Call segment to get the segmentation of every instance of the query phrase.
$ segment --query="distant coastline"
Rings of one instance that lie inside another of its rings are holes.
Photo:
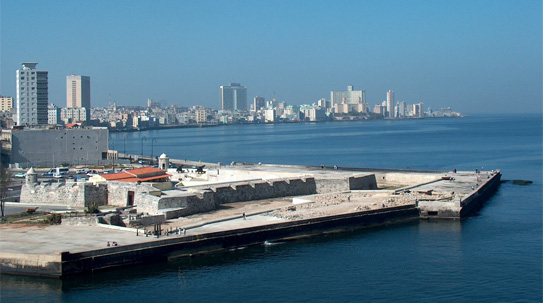
[[[343,119],[339,119],[315,121],[298,121],[292,120],[272,122],[248,122],[226,123],[208,123],[210,124],[203,123],[187,124],[163,125],[138,129],[119,129],[111,128],[108,130],[112,133],[135,132],[166,129],[189,128],[197,128],[218,127],[223,126],[246,125],[257,125],[294,124],[322,123],[339,122],[347,123],[348,122],[371,121],[393,121],[412,120],[433,119],[456,118],[460,118],[471,117],[468,115],[461,115],[459,116],[426,117],[409,117],[389,119],[387,118],[359,118],[358,116],[350,116]],[[359,119],[352,119],[352,117],[355,117]]]

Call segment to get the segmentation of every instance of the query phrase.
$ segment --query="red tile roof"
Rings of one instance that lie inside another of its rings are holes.
[[[161,179],[166,178],[172,176],[157,168],[149,167],[144,167],[142,168],[132,169],[117,173],[109,174],[101,174],[100,176],[109,181],[133,182],[137,182],[139,181],[143,182]]]

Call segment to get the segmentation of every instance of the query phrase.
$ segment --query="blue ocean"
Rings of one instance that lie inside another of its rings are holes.
[[[542,114],[519,115],[477,115],[461,118],[260,125],[242,125],[194,128],[183,128],[111,134],[109,146],[121,152],[156,156],[165,153],[171,158],[225,163],[236,162],[350,167],[431,170],[450,170],[501,169],[504,181],[494,195],[472,216],[462,220],[426,221],[318,237],[271,246],[260,246],[167,262],[144,265],[64,279],[54,279],[1,275],[1,302],[142,302],[150,300],[158,302],[503,302],[542,302],[543,249],[542,244],[543,191],[542,148]],[[532,180],[533,184],[521,186],[511,183],[516,179]]]

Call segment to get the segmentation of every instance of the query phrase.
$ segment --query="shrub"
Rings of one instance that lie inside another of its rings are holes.
[[[96,202],[93,202],[89,203],[86,210],[85,209],[85,213],[90,214],[100,213],[100,211],[98,207]]]
[[[44,223],[49,224],[61,224],[61,220],[62,218],[61,214],[49,214],[44,221]]]

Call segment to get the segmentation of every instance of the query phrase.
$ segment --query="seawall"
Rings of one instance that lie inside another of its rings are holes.
[[[414,205],[359,212],[304,220],[300,220],[247,228],[182,237],[171,237],[166,239],[143,243],[113,247],[76,253],[61,252],[51,256],[37,256],[26,254],[20,254],[0,253],[0,270],[5,273],[57,277],[62,277],[115,267],[127,266],[135,264],[201,254],[243,246],[256,245],[268,241],[285,240],[312,236],[349,229],[359,229],[419,219],[419,211]]]

